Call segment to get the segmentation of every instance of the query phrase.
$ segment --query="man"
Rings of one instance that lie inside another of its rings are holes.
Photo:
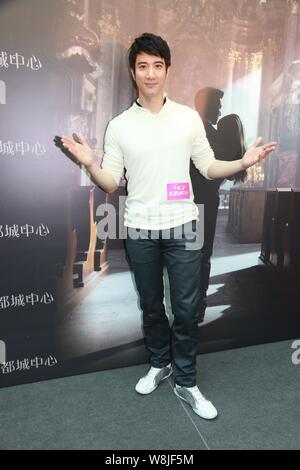
[[[204,204],[204,243],[201,252],[200,287],[200,300],[198,310],[198,323],[201,323],[204,319],[207,302],[206,298],[208,289],[211,266],[211,258],[213,250],[213,245],[215,236],[217,216],[219,204],[219,189],[223,179],[209,180],[203,177],[191,160],[190,167],[190,173],[194,196],[195,204]],[[221,90],[210,87],[206,87],[198,91],[195,98],[195,107],[203,122],[207,139],[216,157],[222,160],[224,160],[218,139],[217,131],[214,126],[217,123],[222,105],[221,100],[224,94]]]
[[[130,108],[111,120],[107,128],[104,145],[104,156],[101,169],[94,161],[93,154],[84,137],[80,135],[81,144],[63,135],[62,143],[88,171],[96,184],[109,193],[116,190],[124,171],[128,182],[128,196],[126,201],[124,221],[128,231],[127,250],[134,273],[143,312],[143,322],[146,345],[150,353],[150,371],[136,384],[136,392],[146,395],[156,389],[160,382],[174,373],[174,393],[190,404],[195,412],[203,418],[212,419],[217,416],[217,411],[211,402],[205,399],[196,385],[197,321],[197,309],[199,301],[200,248],[194,227],[199,212],[194,202],[189,173],[189,162],[191,157],[198,170],[207,178],[215,179],[227,177],[258,162],[275,148],[275,142],[260,147],[258,140],[240,161],[224,162],[216,160],[207,140],[201,119],[196,111],[165,98],[164,91],[171,61],[169,46],[161,37],[146,32],[134,41],[129,51],[129,66],[138,91],[139,98]],[[168,268],[170,291],[174,322],[170,330],[163,303],[163,263]]]
[[[200,300],[198,310],[198,324],[203,322],[207,305],[207,291],[209,286],[209,282],[211,267],[211,258],[213,251],[213,247],[215,236],[218,211],[220,199],[219,192],[223,179],[219,179],[209,180],[203,177],[191,160],[190,165],[190,172],[195,204],[204,204],[204,242],[201,251],[200,288]],[[224,96],[224,92],[218,89],[211,87],[206,87],[198,90],[195,99],[195,107],[201,118],[205,129],[207,139],[217,158],[221,160],[233,160],[240,157],[245,152],[243,134],[238,136],[238,144],[236,140],[236,132],[230,131],[228,139],[232,144],[230,147],[231,152],[224,148],[224,143],[219,131],[214,127],[218,122],[222,105],[221,100]],[[246,178],[247,172],[243,170],[228,179],[242,182]],[[228,125],[234,115],[228,115],[220,120],[221,123],[226,121]],[[235,119],[240,119],[237,115]]]

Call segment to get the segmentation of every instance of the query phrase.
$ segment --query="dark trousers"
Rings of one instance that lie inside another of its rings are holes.
[[[147,238],[134,240],[127,234],[126,247],[131,267],[133,271],[143,313],[143,326],[146,346],[150,353],[150,362],[153,367],[161,368],[172,362],[175,382],[179,385],[190,387],[196,385],[196,371],[197,335],[198,325],[197,314],[200,296],[199,284],[201,249],[196,233],[192,242],[189,231],[185,230],[182,239],[178,239],[171,230],[169,239],[164,239],[164,231],[156,231],[155,239],[152,232],[147,230]],[[164,302],[163,265],[167,268],[169,277],[171,302],[174,321],[171,328],[165,312]]]
[[[199,316],[200,321],[204,316],[207,305],[207,292],[209,285],[210,274],[211,268],[211,258],[213,251],[213,246],[215,237],[217,217],[219,204],[219,196],[218,195],[210,201],[204,204],[204,241],[203,246],[201,250],[201,266],[199,279],[200,289]]]

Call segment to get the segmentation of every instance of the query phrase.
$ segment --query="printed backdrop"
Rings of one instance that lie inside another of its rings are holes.
[[[0,191],[0,385],[4,386],[113,367],[118,367],[147,361],[141,326],[141,314],[121,240],[108,239],[97,227],[105,215],[108,202],[115,209],[116,227],[122,226],[122,209],[125,190],[123,182],[117,192],[108,198],[89,178],[55,143],[55,137],[81,131],[95,150],[97,161],[101,161],[103,136],[108,121],[130,105],[136,94],[127,69],[126,52],[134,37],[146,31],[158,34],[167,39],[172,51],[172,64],[167,93],[170,98],[193,107],[196,91],[207,86],[223,89],[222,114],[237,113],[244,124],[247,145],[259,136],[280,141],[278,151],[267,163],[250,171],[246,182],[239,187],[242,195],[271,188],[300,188],[299,146],[300,92],[300,9],[298,0],[53,0],[2,0],[0,4]],[[226,252],[221,255],[212,280],[211,303],[212,313],[199,332],[199,353],[298,336],[300,329],[296,304],[290,292],[278,304],[278,293],[283,285],[276,276],[268,276],[263,264],[257,272],[261,238],[248,241],[241,251],[226,261]],[[228,184],[225,188],[221,221],[228,212]],[[241,290],[233,298],[229,298],[238,286]],[[247,309],[245,305],[245,291],[249,294]],[[241,211],[237,216],[240,222],[244,216]],[[283,305],[284,311],[278,312],[278,305]],[[245,259],[245,270],[240,268]]]

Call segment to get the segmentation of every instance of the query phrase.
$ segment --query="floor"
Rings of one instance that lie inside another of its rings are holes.
[[[217,407],[219,415],[215,421],[206,421],[195,415],[189,407],[175,396],[172,389],[172,378],[167,379],[149,396],[140,396],[134,390],[134,386],[139,377],[145,373],[146,365],[139,365],[7,388],[0,389],[0,410],[1,416],[0,439],[0,449],[80,449],[125,450],[151,449],[160,450],[269,449],[300,449],[300,407],[299,382],[300,366],[292,363],[292,341],[285,341],[213,353],[198,355],[198,384],[200,389]]]

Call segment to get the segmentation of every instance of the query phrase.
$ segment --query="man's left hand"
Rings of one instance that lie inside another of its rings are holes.
[[[262,137],[259,137],[253,145],[249,147],[249,148],[246,152],[242,158],[242,165],[244,169],[246,169],[263,160],[273,151],[276,149],[277,143],[278,142],[270,142],[266,144],[262,145],[260,145],[262,141]]]

